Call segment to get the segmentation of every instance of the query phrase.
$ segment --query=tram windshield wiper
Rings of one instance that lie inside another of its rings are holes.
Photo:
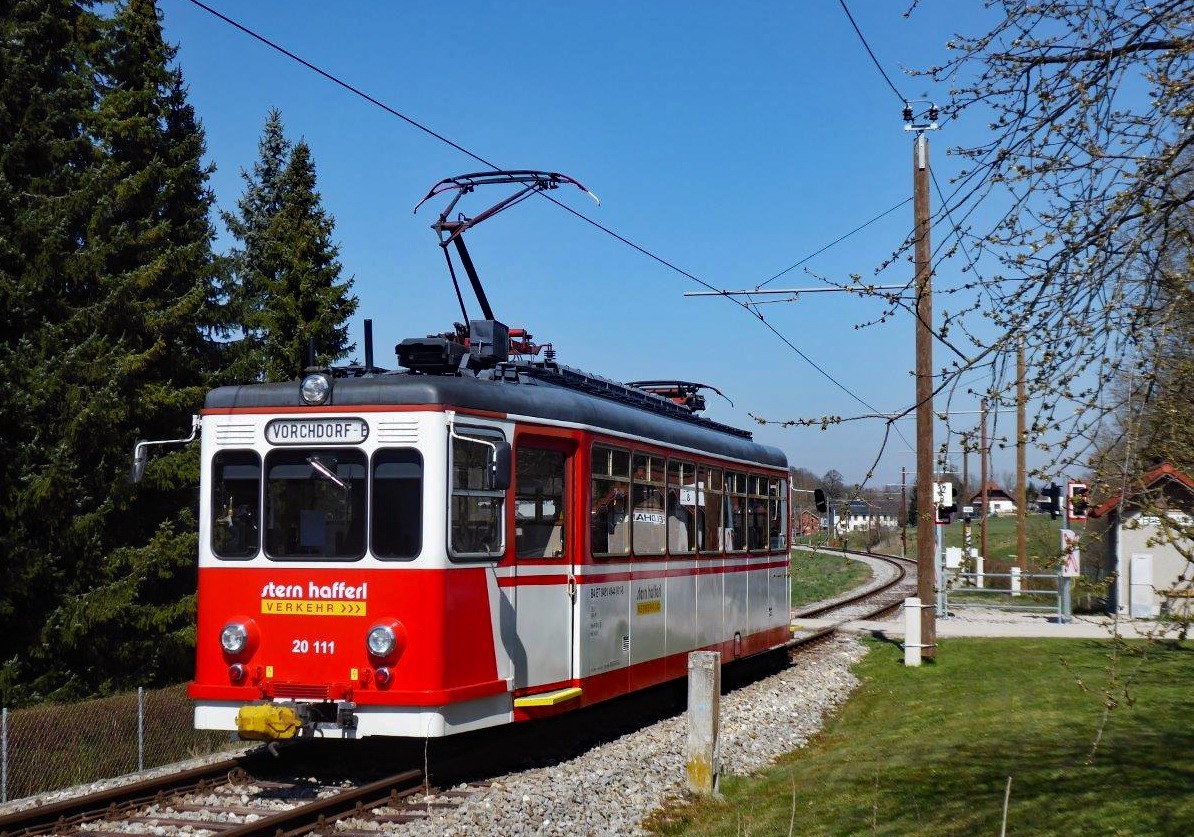
[[[350,486],[316,455],[312,454],[305,459],[317,473],[343,490],[347,491]]]

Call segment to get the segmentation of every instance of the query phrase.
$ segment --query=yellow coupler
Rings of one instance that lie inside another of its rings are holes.
[[[242,740],[269,741],[283,740],[292,738],[302,729],[302,722],[293,707],[267,703],[242,706],[238,711],[236,722],[239,736]]]

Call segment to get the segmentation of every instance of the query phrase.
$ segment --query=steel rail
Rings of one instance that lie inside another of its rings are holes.
[[[48,804],[17,811],[0,816],[0,837],[12,837],[16,835],[36,835],[66,829],[82,823],[106,817],[150,803],[164,795],[200,788],[227,780],[242,769],[240,759],[229,759],[210,764]]]
[[[320,800],[249,823],[220,832],[220,837],[297,837],[315,829],[327,827],[345,814],[362,815],[370,809],[393,803],[422,789],[422,770],[411,769],[357,788],[344,791],[324,800]]]

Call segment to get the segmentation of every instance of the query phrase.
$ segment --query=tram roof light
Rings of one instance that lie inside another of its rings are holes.
[[[329,400],[332,388],[331,380],[328,375],[322,372],[305,375],[300,385],[300,395],[303,402],[309,405],[316,406],[324,404]]]

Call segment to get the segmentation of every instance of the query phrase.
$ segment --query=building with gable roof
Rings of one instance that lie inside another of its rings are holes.
[[[1084,540],[1089,543],[1098,563],[1093,568],[1099,577],[1114,579],[1109,594],[1108,609],[1135,618],[1152,618],[1167,612],[1184,618],[1193,615],[1194,577],[1194,541],[1191,536],[1194,526],[1194,479],[1168,462],[1151,468],[1122,493],[1108,498],[1090,513]]]

